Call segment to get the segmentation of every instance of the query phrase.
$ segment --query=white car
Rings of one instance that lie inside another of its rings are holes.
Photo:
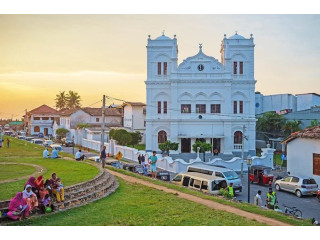
[[[43,144],[43,145],[47,147],[53,144],[53,141],[51,140],[45,140]]]
[[[43,145],[43,140],[41,139],[32,139],[31,142],[32,143],[39,145]]]
[[[61,145],[57,144],[52,144],[51,143],[50,148],[55,149],[53,148],[57,148],[58,151],[63,151]]]

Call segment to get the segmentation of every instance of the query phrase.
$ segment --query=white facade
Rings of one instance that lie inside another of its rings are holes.
[[[264,96],[264,95],[260,93],[256,93],[255,96],[255,110],[256,114],[260,114],[271,111],[278,111],[287,109],[291,109],[293,112],[297,111],[297,97],[291,94],[282,94],[268,95]]]
[[[313,93],[309,93],[307,94],[300,94],[296,95],[297,97],[297,111],[299,111],[309,109],[314,106],[320,106],[320,95]]]
[[[254,45],[252,36],[248,39],[236,34],[229,38],[224,37],[221,46],[221,62],[214,58],[206,55],[202,52],[202,45],[199,46],[199,52],[194,56],[188,58],[178,65],[178,49],[176,36],[172,39],[163,35],[153,40],[149,36],[147,48],[147,79],[146,84],[147,98],[146,121],[146,150],[159,150],[158,143],[167,140],[180,143],[178,152],[188,153],[192,152],[192,146],[196,139],[205,140],[213,145],[213,149],[218,149],[220,153],[229,154],[243,151],[239,132],[243,132],[243,126],[245,126],[245,136],[249,139],[244,142],[244,150],[255,156],[255,91],[254,64]]]
[[[30,124],[28,127],[31,135],[36,135],[40,133],[42,133],[45,135],[52,135],[53,133],[53,121],[56,116],[57,118],[57,115],[47,115],[35,114],[31,116],[30,120]]]
[[[146,116],[146,108],[145,104],[141,103],[125,103],[123,106],[123,127],[132,132],[138,131],[142,134],[142,138],[141,142],[145,144],[145,140],[146,120],[145,122]]]
[[[320,139],[302,138],[297,138],[287,143],[287,170],[292,174],[290,175],[295,175],[303,177],[313,177],[319,185],[320,183],[320,175],[313,175],[313,154],[320,154]]]

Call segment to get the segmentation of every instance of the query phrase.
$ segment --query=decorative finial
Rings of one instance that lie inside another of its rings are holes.
[[[174,34],[174,38],[176,38],[176,34]]]
[[[224,38],[226,38],[226,34],[224,34]]]
[[[151,35],[148,35],[148,39],[150,39]]]
[[[164,36],[165,30],[162,31],[162,36]]]
[[[253,34],[250,34],[250,37],[253,38]]]
[[[199,43],[199,49],[202,50],[202,43]]]
[[[238,34],[237,32],[239,31],[235,31],[235,35],[239,35]]]

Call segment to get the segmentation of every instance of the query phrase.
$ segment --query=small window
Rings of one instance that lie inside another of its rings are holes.
[[[42,117],[42,120],[49,120],[49,117]]]
[[[233,108],[234,114],[237,114],[237,101],[234,101],[233,104]]]
[[[167,75],[167,62],[165,62],[163,63],[164,67],[163,65],[164,69],[164,70],[163,74],[166,75]]]
[[[40,120],[40,117],[34,117],[34,120]]]
[[[240,65],[239,68],[240,66],[239,73],[242,74],[243,74],[243,62],[240,62],[239,65]]]
[[[96,118],[96,122],[99,122],[100,119],[98,118]]]
[[[158,101],[158,114],[161,114],[161,101]]]
[[[167,101],[164,101],[163,106],[164,104],[163,109],[163,113],[166,114],[167,114]]]
[[[291,182],[296,183],[298,183],[299,182],[299,178],[295,177],[292,177],[292,178]]]
[[[233,62],[233,74],[237,74],[237,62]]]
[[[242,114],[243,112],[243,101],[239,101],[239,113]]]
[[[201,187],[202,190],[208,190],[208,182],[207,181],[203,181]]]
[[[191,178],[189,184],[189,186],[193,186],[194,182],[194,180],[195,179]]]
[[[211,113],[221,113],[221,105],[219,104],[211,104]]]
[[[191,113],[191,104],[181,104],[181,113]]]
[[[303,179],[302,183],[305,184],[317,184],[315,180],[311,178],[312,179]]]
[[[290,182],[292,177],[287,177],[283,180],[286,182]]]
[[[144,127],[146,127],[146,121],[144,121]]]
[[[206,104],[196,104],[196,113],[206,113]]]
[[[189,185],[190,177],[185,176],[183,179],[183,186],[188,186]]]
[[[173,180],[173,181],[180,182],[182,178],[182,175],[177,175]]]
[[[161,62],[158,62],[158,75],[161,75]]]
[[[215,172],[215,176],[219,177],[224,178],[224,175],[220,172]]]

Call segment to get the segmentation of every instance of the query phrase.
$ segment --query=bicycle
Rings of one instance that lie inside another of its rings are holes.
[[[282,206],[286,208],[285,209],[284,213],[295,217],[296,218],[302,218],[302,211],[295,207],[296,206],[290,207],[289,207],[285,205]]]

